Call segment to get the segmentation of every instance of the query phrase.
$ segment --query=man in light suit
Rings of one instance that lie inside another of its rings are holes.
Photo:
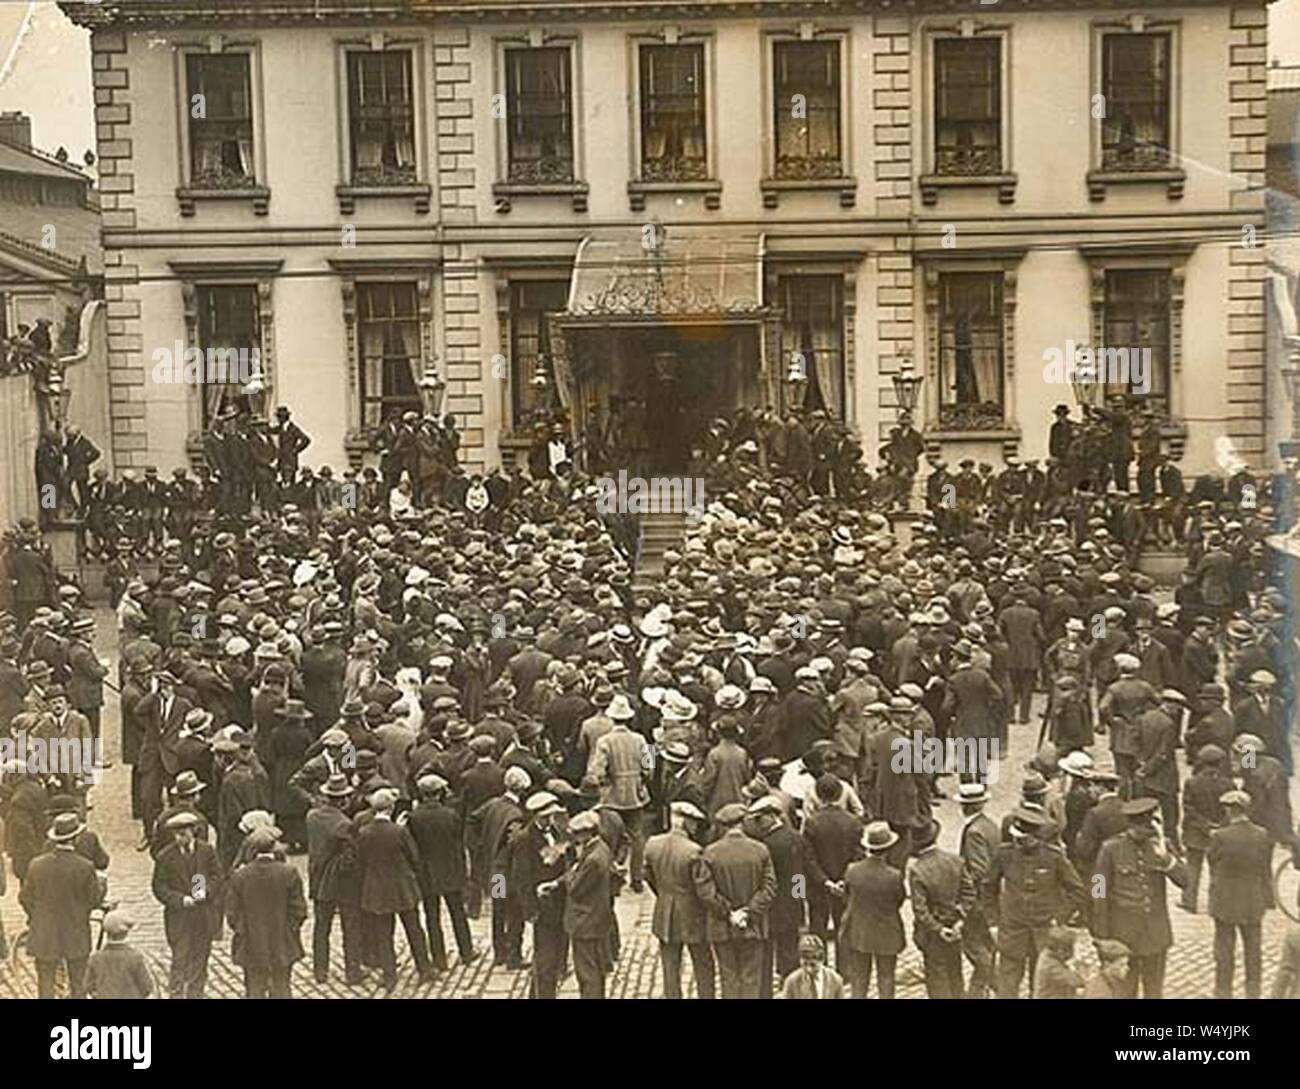
[[[776,892],[775,872],[770,854],[763,844],[746,836],[741,826],[746,814],[746,807],[736,803],[724,806],[714,814],[714,821],[724,830],[721,837],[704,850],[696,875],[696,889],[708,911],[707,932],[719,965],[723,998],[758,998],[760,990],[759,979],[763,957],[762,943],[768,938],[767,913]]]
[[[697,997],[708,1000],[715,997],[713,952],[707,938],[705,910],[696,890],[695,875],[703,850],[691,837],[692,830],[701,827],[706,818],[703,812],[689,801],[675,801],[670,804],[670,830],[650,837],[645,846],[646,878],[656,898],[651,930],[658,942],[664,982],[664,998],[683,998],[681,974],[683,945],[689,950],[694,970]]]
[[[586,768],[586,779],[600,789],[602,804],[617,811],[625,824],[630,846],[629,875],[632,891],[640,892],[643,882],[646,811],[650,801],[646,778],[652,766],[652,758],[647,751],[647,742],[642,735],[629,729],[629,722],[637,716],[626,695],[620,694],[614,697],[604,714],[613,722],[612,728],[596,740]]]

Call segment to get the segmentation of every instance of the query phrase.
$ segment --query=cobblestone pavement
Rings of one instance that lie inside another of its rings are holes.
[[[131,941],[147,955],[157,982],[164,990],[169,960],[160,907],[150,892],[151,864],[147,852],[136,852],[140,826],[129,817],[129,769],[117,762],[120,737],[116,694],[108,691],[104,717],[107,754],[114,761],[94,795],[91,821],[113,859],[109,871],[110,894],[137,922]],[[374,976],[364,985],[346,987],[341,978],[341,939],[336,926],[330,981],[320,985],[312,979],[309,959],[299,962],[293,973],[293,992],[297,997],[523,998],[528,992],[528,973],[492,968],[489,954],[466,966],[451,952],[450,969],[431,983],[421,984],[416,978],[398,926],[399,985],[387,996]],[[654,899],[648,890],[638,895],[625,889],[617,903],[623,951],[606,988],[610,997],[659,997],[661,986],[657,946],[649,931]],[[1170,904],[1175,943],[1169,957],[1166,996],[1180,998],[1211,997],[1213,992],[1212,922],[1206,914],[1190,915],[1176,907],[1177,891],[1171,887]],[[1032,756],[1038,728],[1036,715],[1029,726],[1012,726],[1010,752],[992,792],[989,814],[999,817],[1016,804],[1021,766]],[[213,997],[242,996],[242,973],[229,957],[229,936],[213,948],[208,994]],[[29,960],[0,962],[0,998],[31,997],[36,993],[34,966]],[[1271,986],[1283,935],[1292,924],[1276,910],[1266,914],[1263,931],[1265,994]],[[899,961],[898,995],[904,998],[924,997],[919,954],[910,944]],[[0,917],[11,940],[24,925],[14,880],[7,896],[0,900]],[[959,824],[956,802],[946,799],[935,810],[944,827],[942,845],[955,848]],[[100,612],[101,655],[114,660],[111,613]],[[477,948],[490,949],[486,908],[482,918],[470,921]],[[1078,955],[1088,972],[1096,965],[1089,942],[1080,941]],[[570,973],[561,987],[561,997],[577,997],[576,979]],[[311,919],[303,928],[303,945],[310,951]],[[1293,808],[1300,813],[1300,793],[1293,780]],[[684,958],[688,992],[690,985],[689,958]],[[1239,994],[1243,978],[1239,962],[1236,981]],[[296,858],[295,863],[305,873],[305,858]],[[910,912],[904,909],[910,936]],[[443,924],[451,948],[449,924]]]

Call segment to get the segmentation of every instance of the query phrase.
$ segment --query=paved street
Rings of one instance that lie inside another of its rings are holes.
[[[147,954],[158,984],[165,983],[168,960],[160,907],[150,892],[151,865],[148,854],[135,851],[140,826],[129,819],[128,769],[117,762],[119,738],[116,694],[109,692],[104,716],[108,753],[115,763],[95,793],[92,821],[111,855],[110,893],[138,922],[132,941]],[[607,986],[611,997],[659,997],[660,983],[656,945],[649,932],[654,897],[648,892],[638,895],[625,890],[617,903],[623,953]],[[528,974],[491,968],[489,955],[466,967],[452,954],[451,968],[432,984],[418,985],[398,927],[400,982],[392,997],[526,997]],[[1210,997],[1213,991],[1212,923],[1206,914],[1191,916],[1174,906],[1171,910],[1176,942],[1169,959],[1166,995],[1181,998]],[[1021,767],[1032,754],[1038,727],[1036,717],[1030,725],[1012,728],[1011,753],[993,790],[989,813],[998,818],[1016,804]],[[309,959],[298,963],[293,975],[294,994],[303,997],[386,997],[377,982],[358,987],[346,987],[341,980],[341,948],[337,948],[332,980],[322,986],[312,980]],[[242,994],[242,973],[230,962],[228,938],[213,950],[209,994],[215,997],[236,997]],[[14,967],[12,960],[0,966],[0,998],[35,996],[35,969],[29,961]],[[1271,986],[1282,936],[1291,924],[1277,911],[1267,914],[1264,926],[1264,992]],[[910,946],[900,959],[899,997],[923,997],[919,954]],[[6,933],[12,938],[22,927],[22,912],[17,901],[16,881],[10,881],[10,892],[0,903]],[[943,845],[955,847],[958,825],[957,804],[946,799],[935,812],[944,825]],[[487,916],[471,923],[477,946],[489,949]],[[569,974],[561,989],[561,997],[577,997],[576,980]],[[1091,969],[1095,962],[1088,942],[1080,942],[1080,960]],[[112,616],[105,611],[99,615],[101,631],[112,628]],[[113,658],[111,641],[101,641],[101,655]],[[303,929],[304,946],[310,949],[310,919]],[[305,859],[294,860],[305,873]],[[334,944],[341,945],[336,927]],[[1202,909],[1207,884],[1202,885]],[[450,926],[443,920],[449,942]],[[1239,965],[1237,987],[1242,987]]]

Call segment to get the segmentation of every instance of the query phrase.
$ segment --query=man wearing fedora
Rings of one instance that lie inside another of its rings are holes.
[[[983,783],[964,783],[959,786],[958,799],[962,820],[958,852],[975,893],[974,898],[968,908],[962,929],[962,943],[964,954],[973,967],[967,985],[966,998],[985,998],[995,986],[995,970],[996,950],[989,927],[996,921],[988,883],[993,857],[1002,838],[999,827],[985,812],[989,788]]]
[[[742,804],[726,804],[712,818],[723,834],[704,850],[695,877],[697,893],[707,908],[707,932],[720,970],[722,998],[759,998],[763,954],[762,943],[768,939],[768,911],[776,893],[775,872],[770,853],[763,844],[745,835],[742,826],[747,810]]]
[[[342,932],[345,982],[351,985],[363,981],[361,964],[362,922],[360,910],[360,877],[356,853],[356,827],[345,811],[354,791],[348,776],[341,771],[331,774],[317,789],[317,798],[305,817],[308,854],[308,896],[313,906],[312,966],[315,980],[322,984],[329,978],[330,938],[335,915],[339,915]]]
[[[169,818],[167,829],[173,841],[160,852],[154,866],[152,889],[154,896],[164,906],[164,932],[172,954],[168,988],[170,998],[201,998],[205,996],[211,942],[220,933],[223,890],[223,870],[214,848],[195,836],[203,819],[194,813],[180,812]]]
[[[879,998],[888,999],[895,997],[895,970],[897,959],[906,943],[900,908],[906,898],[903,874],[887,862],[886,855],[900,839],[886,821],[871,821],[862,832],[861,843],[867,857],[850,863],[836,892],[846,898],[837,944],[840,965],[848,979],[855,999],[867,999],[874,966]]]
[[[773,979],[783,979],[798,965],[798,939],[805,922],[806,889],[804,841],[791,825],[784,805],[777,793],[765,792],[749,804],[745,827],[746,834],[763,843],[771,855],[777,882],[777,892],[769,910],[769,937],[764,946],[763,972],[760,978],[762,998],[772,998]]]
[[[68,684],[69,699],[74,709],[86,718],[92,735],[97,739],[100,735],[100,719],[103,702],[103,682],[109,671],[94,653],[92,642],[95,629],[94,617],[87,615],[71,621],[68,654],[69,679]]]
[[[693,802],[680,800],[669,803],[670,829],[649,837],[645,847],[646,879],[656,898],[650,930],[658,942],[663,980],[663,997],[673,999],[683,998],[681,967],[683,946],[689,951],[694,972],[697,998],[708,999],[715,997],[715,966],[712,949],[707,940],[705,909],[699,898],[694,877],[703,851],[691,834],[702,828],[706,820],[704,813]]]
[[[39,998],[55,998],[55,978],[60,963],[66,966],[70,998],[83,998],[86,966],[91,950],[90,913],[100,902],[102,893],[93,864],[77,853],[75,843],[85,826],[76,812],[57,814],[46,835],[51,849],[31,861],[20,889],[19,900],[29,919],[28,953],[36,960]]]
[[[241,818],[250,810],[269,810],[271,802],[269,777],[255,754],[253,737],[239,727],[231,727],[214,741],[214,749],[226,763],[220,779],[217,808],[217,847],[223,866],[230,869],[244,836],[239,829]]]
[[[585,779],[599,788],[601,803],[617,811],[625,824],[629,845],[629,874],[632,891],[639,892],[643,885],[646,814],[650,801],[647,783],[653,764],[653,749],[642,735],[628,728],[636,714],[625,694],[619,693],[614,696],[604,713],[612,722],[611,730],[596,739],[586,769]]]

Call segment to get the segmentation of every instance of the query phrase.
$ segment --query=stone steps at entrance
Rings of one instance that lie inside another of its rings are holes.
[[[663,557],[665,552],[680,548],[684,539],[686,516],[683,511],[653,511],[642,516],[641,531],[641,542],[633,585],[636,593],[642,593],[651,588],[663,574]]]

